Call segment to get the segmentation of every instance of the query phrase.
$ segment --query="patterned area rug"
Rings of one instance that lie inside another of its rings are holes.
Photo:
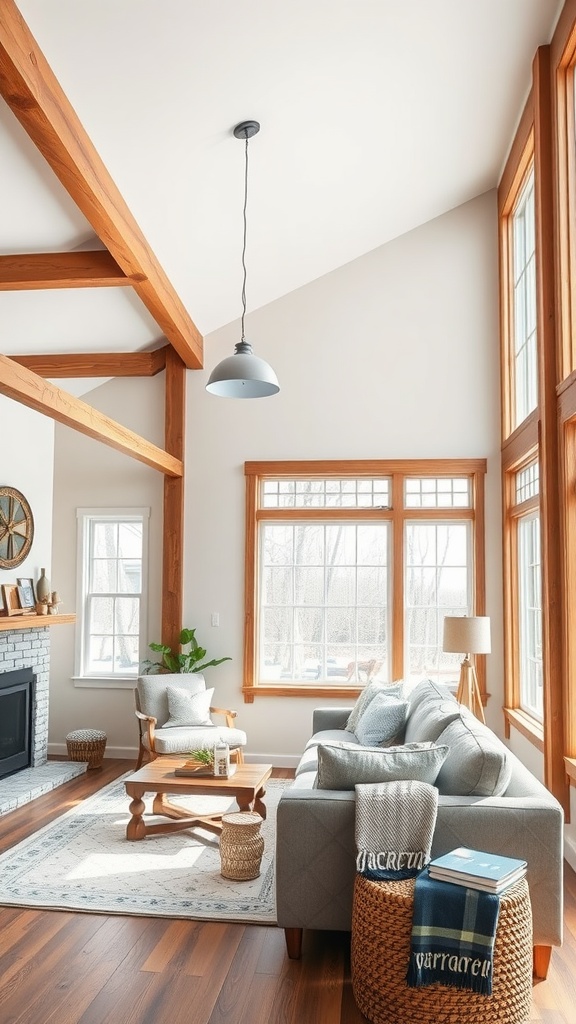
[[[30,837],[0,856],[0,904],[92,912],[254,923],[275,923],[274,862],[276,809],[282,790],[291,782],[272,779],[268,781],[265,802],[268,815],[261,828],[265,848],[259,877],[249,881],[233,881],[221,877],[218,837],[206,831],[198,829],[147,837],[143,841],[129,842],[125,837],[129,803],[122,780],[115,781]],[[205,813],[239,809],[228,797],[179,797],[178,803]],[[151,796],[146,798],[147,809],[151,808]]]

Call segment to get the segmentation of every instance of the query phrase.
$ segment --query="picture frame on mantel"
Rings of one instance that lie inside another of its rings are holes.
[[[11,616],[21,615],[26,613],[26,609],[20,606],[19,593],[19,589],[17,585],[13,584],[2,584],[1,588],[5,610],[4,615]]]
[[[34,587],[34,583],[32,578],[17,578],[18,593],[20,606],[24,611],[34,610],[36,602]]]

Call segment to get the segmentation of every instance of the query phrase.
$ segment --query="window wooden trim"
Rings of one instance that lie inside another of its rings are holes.
[[[256,646],[258,631],[258,524],[262,521],[305,519],[311,520],[326,519],[328,510],[321,508],[295,509],[286,508],[261,510],[258,506],[260,481],[266,477],[276,479],[289,478],[392,477],[392,507],[388,509],[329,509],[330,519],[390,521],[393,525],[393,565],[398,565],[403,551],[403,529],[406,521],[438,519],[468,519],[472,524],[473,554],[472,590],[475,615],[485,615],[485,515],[484,504],[486,459],[443,460],[340,460],[261,462],[245,462],[246,492],[244,676],[242,691],[245,703],[252,703],[255,696],[305,697],[343,699],[354,699],[362,688],[356,683],[335,687],[297,683],[282,685],[259,684],[255,678]],[[403,481],[408,476],[466,476],[471,481],[471,504],[469,508],[404,508]],[[391,597],[392,607],[392,678],[401,678],[404,650],[404,572],[393,572]],[[487,703],[485,656],[477,656],[477,670],[482,702]]]

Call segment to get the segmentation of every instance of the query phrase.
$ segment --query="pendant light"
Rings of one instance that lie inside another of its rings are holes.
[[[246,340],[244,326],[246,310],[246,258],[248,175],[248,140],[259,132],[260,126],[257,121],[250,120],[239,123],[234,129],[234,137],[245,140],[245,182],[243,216],[243,239],[242,262],[243,270],[241,340],[236,344],[234,354],[221,361],[211,373],[206,387],[207,391],[219,397],[238,398],[256,398],[274,395],[280,390],[275,372],[266,361],[254,355],[251,344]]]

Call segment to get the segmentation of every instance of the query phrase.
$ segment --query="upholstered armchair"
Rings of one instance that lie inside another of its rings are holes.
[[[139,728],[139,747],[136,771],[144,763],[162,755],[187,755],[192,749],[211,748],[219,738],[229,744],[232,761],[243,762],[243,749],[247,741],[246,733],[234,727],[235,711],[212,706],[213,689],[207,690],[203,673],[146,675],[139,677],[135,690],[136,715]],[[212,720],[211,715],[224,716],[225,725],[217,725]]]

